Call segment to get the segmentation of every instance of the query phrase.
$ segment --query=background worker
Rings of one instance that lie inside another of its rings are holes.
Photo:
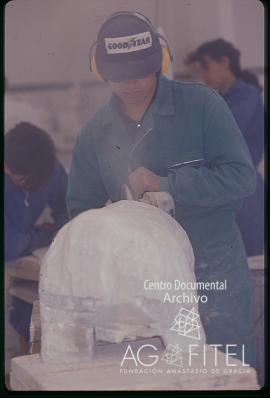
[[[5,182],[5,203],[4,207],[5,227],[5,262],[11,262],[22,256],[29,255],[36,249],[49,245],[57,231],[67,220],[66,198],[67,184],[67,176],[63,168],[56,159],[54,145],[48,134],[38,127],[27,122],[21,122],[5,134],[5,160],[4,164]],[[32,306],[24,301],[14,297],[11,304],[10,321],[14,328],[25,341],[29,342],[29,329]],[[50,208],[53,222],[40,225],[35,224],[46,206]]]
[[[256,192],[244,201],[243,205],[237,214],[237,219],[242,235],[248,257],[263,254],[264,248],[264,186],[262,177],[258,170],[259,163],[262,159],[264,151],[264,109],[261,97],[261,88],[255,75],[250,72],[245,70],[241,70],[240,63],[240,51],[231,44],[223,39],[217,39],[202,44],[189,58],[189,63],[195,63],[200,65],[200,78],[209,86],[217,90],[227,103],[234,116],[237,123],[246,141],[250,151],[253,162],[257,171],[256,177],[257,181]]]
[[[237,344],[237,354],[240,358],[244,343],[246,361],[254,366],[255,362],[253,335],[253,289],[245,252],[240,233],[235,220],[235,213],[242,200],[255,190],[255,173],[247,146],[231,113],[221,97],[212,90],[202,85],[184,84],[166,79],[162,74],[168,67],[170,57],[168,47],[147,18],[137,13],[121,12],[112,15],[101,27],[96,42],[90,51],[91,67],[95,74],[107,81],[113,94],[110,100],[82,129],[78,135],[74,149],[68,189],[68,207],[71,218],[88,209],[103,207],[108,199],[114,202],[121,199],[121,187],[127,183],[137,199],[148,191],[168,191],[175,200],[176,219],[186,231],[191,241],[195,256],[195,274],[198,281],[227,281],[228,290],[204,292],[208,295],[208,301],[199,308],[202,322],[206,333],[207,343],[220,344],[225,351],[226,344]]]

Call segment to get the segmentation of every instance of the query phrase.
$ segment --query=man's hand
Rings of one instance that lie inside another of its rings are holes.
[[[136,200],[142,197],[145,192],[156,192],[160,191],[160,185],[159,178],[156,174],[149,170],[143,167],[140,167],[135,170],[129,175],[128,183],[130,188],[131,188],[133,195]]]

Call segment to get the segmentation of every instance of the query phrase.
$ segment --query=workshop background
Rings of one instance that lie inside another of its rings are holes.
[[[121,10],[138,11],[148,16],[155,26],[161,28],[168,41],[174,57],[173,70],[174,77],[180,80],[187,80],[184,64],[185,57],[198,46],[205,41],[221,37],[232,42],[241,52],[242,67],[251,69],[257,76],[264,87],[264,7],[260,0],[100,0],[13,0],[5,6],[5,75],[6,79],[5,126],[6,131],[23,118],[47,129],[55,141],[59,158],[68,171],[74,140],[79,129],[100,107],[108,98],[109,90],[105,83],[96,81],[89,70],[89,48],[95,40],[100,26],[112,12]],[[260,168],[263,173],[263,161]]]
[[[59,159],[68,171],[75,139],[80,127],[107,101],[110,91],[105,83],[96,81],[89,69],[89,50],[101,25],[111,13],[122,10],[138,11],[149,17],[155,26],[160,28],[167,39],[174,57],[172,72],[175,79],[188,81],[184,64],[187,55],[205,41],[222,38],[232,42],[241,52],[241,67],[255,73],[264,91],[265,22],[263,4],[258,0],[69,0],[13,0],[6,5],[5,18],[5,133],[18,122],[24,120],[31,122],[47,130],[55,142]],[[258,356],[258,368],[259,380],[263,385],[264,361],[264,307],[263,302],[264,280],[263,264],[254,263],[251,267],[256,291],[256,340]],[[12,334],[8,333],[10,345],[15,344]],[[262,174],[264,170],[263,159],[259,167]]]

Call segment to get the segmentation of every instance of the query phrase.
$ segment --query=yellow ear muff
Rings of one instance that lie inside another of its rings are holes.
[[[97,68],[95,57],[95,55],[92,55],[90,61],[90,71],[93,73],[97,80],[104,81],[103,77],[102,77]]]
[[[162,68],[161,72],[162,74],[166,74],[169,70],[169,69],[171,62],[171,58],[168,49],[166,47],[162,46]]]

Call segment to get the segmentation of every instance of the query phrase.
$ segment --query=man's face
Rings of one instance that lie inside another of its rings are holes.
[[[31,185],[30,187],[29,182],[27,176],[22,175],[13,173],[7,165],[5,161],[4,168],[4,170],[5,174],[9,176],[13,183],[19,188],[26,190],[31,190]]]
[[[110,81],[108,82],[114,94],[119,98],[126,104],[137,104],[143,102],[147,99],[154,94],[157,82],[157,78],[154,73],[142,79],[127,80],[119,82],[114,82]]]
[[[219,61],[214,60],[210,56],[206,55],[201,63],[200,74],[202,80],[208,85],[213,88],[218,90],[223,86],[226,73],[228,69],[228,61],[227,57],[225,57]]]

